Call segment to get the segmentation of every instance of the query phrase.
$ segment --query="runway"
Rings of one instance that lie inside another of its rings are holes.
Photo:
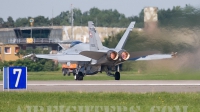
[[[196,80],[120,80],[118,81],[112,80],[98,81],[100,80],[91,81],[85,80],[81,81],[77,81],[73,80],[75,81],[28,81],[27,88],[27,90],[9,90],[12,91],[25,91],[44,92],[67,92],[71,91],[78,92],[130,92],[137,93],[156,92],[176,92],[174,93],[181,92],[200,92],[200,81]],[[3,91],[3,83],[4,82],[0,81],[0,87],[2,88],[0,91]]]

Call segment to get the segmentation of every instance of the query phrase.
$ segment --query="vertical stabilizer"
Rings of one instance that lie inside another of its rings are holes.
[[[122,49],[127,39],[129,32],[132,31],[133,27],[134,29],[135,22],[131,22],[129,26],[126,30],[124,34],[117,45],[115,49]]]
[[[99,50],[103,48],[103,46],[98,33],[95,28],[94,23],[91,21],[88,22],[89,34],[89,38],[90,50],[93,51]]]

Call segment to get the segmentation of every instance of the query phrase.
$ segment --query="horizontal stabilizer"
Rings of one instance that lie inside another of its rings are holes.
[[[169,59],[174,57],[170,54],[151,54],[153,55],[143,56],[145,57],[133,58],[129,60],[133,60],[138,61],[149,60],[154,60],[165,59]]]
[[[140,51],[136,52],[130,52],[130,58],[128,59],[135,59],[149,55],[155,54],[159,54],[161,52],[157,51]]]
[[[106,52],[102,52],[88,51],[83,51],[78,54],[80,54],[87,57],[97,60],[104,56],[105,54],[106,56]]]
[[[73,54],[71,55],[64,55],[58,54],[60,55],[56,54],[50,54],[52,55],[46,54],[47,55],[43,54],[39,54],[34,56],[38,58],[50,59],[64,61],[68,62],[66,61],[90,61],[91,59],[87,57],[80,55]]]

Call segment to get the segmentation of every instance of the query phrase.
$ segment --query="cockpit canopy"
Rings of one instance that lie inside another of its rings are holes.
[[[83,43],[80,41],[74,41],[70,44],[70,48],[78,44]]]

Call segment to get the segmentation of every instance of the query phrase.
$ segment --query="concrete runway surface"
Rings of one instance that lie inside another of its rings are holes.
[[[132,92],[137,93],[156,92],[200,92],[200,81],[196,80],[121,80],[117,81],[113,80],[109,80],[99,81],[100,80],[90,81],[86,80],[80,81],[62,81],[58,80],[60,81],[28,81],[28,83],[27,90],[9,90],[12,91],[25,91],[44,92],[65,92],[69,91],[82,92]],[[3,91],[3,83],[4,82],[0,81],[0,87],[1,87],[0,91]]]

